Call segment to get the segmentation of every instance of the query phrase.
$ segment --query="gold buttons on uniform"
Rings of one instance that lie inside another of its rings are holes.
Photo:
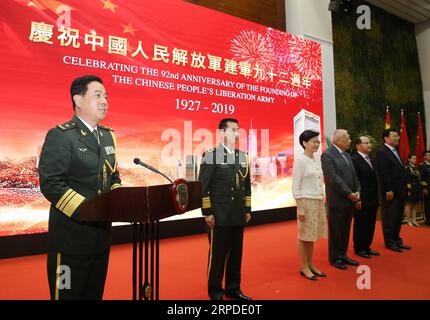
[[[101,190],[98,190],[98,194],[101,194]]]
[[[234,197],[231,197],[231,200],[234,200]]]

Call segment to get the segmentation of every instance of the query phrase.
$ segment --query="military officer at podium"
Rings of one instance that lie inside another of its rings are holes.
[[[228,298],[244,300],[252,300],[241,291],[241,270],[244,228],[251,217],[251,189],[249,164],[246,153],[234,147],[239,136],[237,119],[226,118],[220,121],[219,128],[222,141],[218,147],[205,151],[200,168],[199,177],[203,190],[202,211],[209,228],[209,241],[210,245],[208,263],[208,293],[211,300],[222,300],[224,293]],[[225,290],[221,286],[225,269]]]
[[[51,299],[59,300],[68,299],[86,299],[95,300],[102,299],[107,271],[111,236],[111,224],[104,222],[84,222],[80,217],[80,207],[85,201],[93,199],[102,194],[121,186],[121,182],[117,168],[116,140],[113,130],[99,124],[105,117],[108,109],[107,94],[101,79],[91,74],[77,78],[72,82],[70,90],[74,114],[72,119],[49,130],[46,136],[40,157],[39,170],[41,192],[51,204],[49,218],[49,239],[47,269]]]

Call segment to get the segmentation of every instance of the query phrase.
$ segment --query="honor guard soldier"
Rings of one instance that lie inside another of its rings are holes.
[[[86,299],[95,300],[102,299],[107,271],[111,239],[111,222],[85,222],[80,219],[80,204],[121,186],[121,182],[117,168],[116,140],[113,130],[98,124],[105,118],[108,106],[106,92],[101,79],[95,76],[88,75],[75,79],[72,83],[70,90],[75,116],[69,121],[49,130],[42,149],[39,166],[40,184],[41,192],[51,204],[49,218],[48,277],[51,299],[59,300],[68,299]]]
[[[429,188],[430,184],[430,150],[427,150],[423,152],[423,156],[424,160],[420,166],[419,165],[419,170],[421,179],[421,183],[423,190],[423,208],[425,219],[425,223],[430,226],[430,196],[428,188]]]
[[[206,151],[201,162],[199,177],[203,190],[202,211],[209,228],[209,241],[210,245],[208,263],[208,293],[211,300],[222,300],[224,294],[231,299],[251,300],[251,298],[242,293],[240,285],[244,228],[251,217],[251,187],[249,167],[249,163],[245,152],[235,149],[235,145],[239,136],[237,119],[226,118],[220,121],[219,128],[222,141],[217,148]],[[221,286],[225,269],[225,290]]]

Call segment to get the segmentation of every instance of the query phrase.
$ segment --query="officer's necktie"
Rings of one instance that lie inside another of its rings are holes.
[[[94,129],[92,132],[96,139],[98,143],[99,145],[100,143],[97,129]]]

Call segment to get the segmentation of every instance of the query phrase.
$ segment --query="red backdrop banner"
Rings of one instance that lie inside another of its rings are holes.
[[[70,120],[73,114],[69,89],[72,79],[85,74],[95,74],[103,79],[109,98],[108,116],[102,124],[114,128],[117,137],[120,173],[125,186],[147,185],[165,183],[163,178],[135,166],[132,161],[136,156],[171,176],[195,180],[202,152],[218,143],[216,132],[219,120],[225,117],[237,118],[242,129],[240,147],[247,150],[250,156],[253,192],[252,201],[253,211],[294,205],[291,193],[291,170],[294,153],[301,150],[294,138],[305,128],[322,129],[322,75],[321,46],[315,42],[178,0],[137,1],[105,0],[101,1],[11,0],[0,3],[1,62],[0,67],[0,140],[0,235],[6,235],[46,231],[49,205],[40,193],[37,170],[38,157],[47,129]]]

